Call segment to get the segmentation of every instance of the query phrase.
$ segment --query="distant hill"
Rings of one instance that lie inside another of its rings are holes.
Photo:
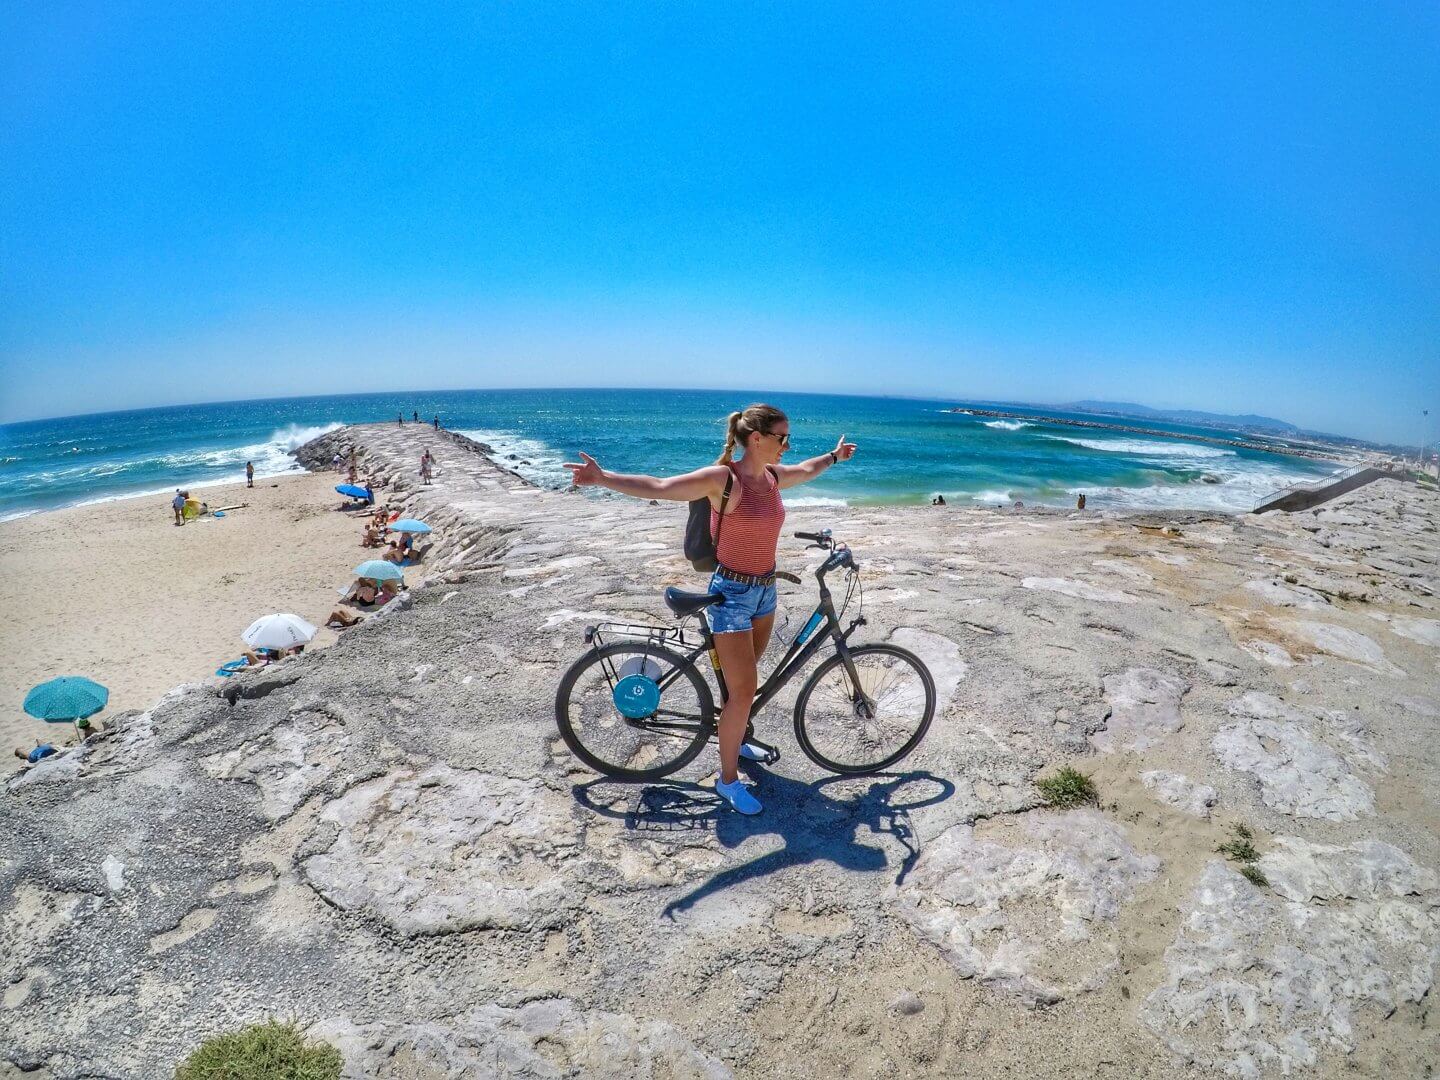
[[[1274,418],[1251,414],[1245,415],[1219,414],[1194,410],[1164,410],[1133,403],[1113,402],[1085,400],[1061,406],[1070,411],[1149,419],[1173,422],[1236,428],[1253,431],[1265,431],[1283,434],[1296,434],[1301,431],[1296,425]]]

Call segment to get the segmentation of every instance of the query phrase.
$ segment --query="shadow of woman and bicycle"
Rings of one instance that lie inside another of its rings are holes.
[[[758,773],[757,793],[767,806],[763,814],[749,817],[732,812],[709,787],[683,781],[637,784],[601,778],[573,787],[575,800],[599,816],[623,822],[626,829],[656,840],[710,832],[724,848],[737,848],[753,837],[778,836],[783,845],[746,862],[728,866],[666,906],[665,916],[685,911],[710,895],[791,867],[826,861],[846,871],[879,873],[893,865],[886,848],[861,842],[861,830],[896,841],[904,853],[896,866],[895,883],[902,882],[921,853],[909,813],[945,801],[956,791],[953,783],[924,770],[863,777],[833,776],[810,784],[768,770]]]

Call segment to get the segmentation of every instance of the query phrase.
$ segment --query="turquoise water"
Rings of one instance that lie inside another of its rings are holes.
[[[1195,427],[1119,421],[1175,433],[1162,438],[950,413],[956,401],[794,394],[645,390],[531,390],[427,392],[294,398],[199,405],[81,416],[0,426],[0,520],[50,508],[239,480],[249,459],[262,477],[299,470],[287,452],[335,425],[410,417],[414,411],[492,444],[503,461],[538,483],[560,487],[568,476],[559,464],[585,449],[608,468],[626,472],[679,473],[713,461],[721,448],[726,413],[754,399],[769,400],[789,413],[794,443],[787,460],[797,461],[829,450],[842,433],[860,445],[856,458],[786,497],[789,504],[923,503],[939,493],[951,502],[995,504],[1014,500],[1069,507],[1083,490],[1093,508],[1160,507],[1247,510],[1262,496],[1287,484],[1329,474],[1340,467],[1293,457],[1186,441],[1186,434],[1228,434]]]

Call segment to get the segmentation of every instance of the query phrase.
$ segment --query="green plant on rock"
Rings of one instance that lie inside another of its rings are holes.
[[[1254,832],[1242,822],[1231,827],[1235,837],[1218,845],[1216,850],[1230,859],[1241,864],[1238,868],[1238,872],[1253,884],[1260,887],[1269,885],[1268,879],[1256,864],[1260,857],[1260,853],[1253,843]]]
[[[1043,777],[1036,781],[1036,786],[1048,804],[1059,808],[1063,808],[1084,804],[1094,804],[1098,802],[1098,794],[1090,777],[1069,766],[1064,766],[1051,776]]]
[[[340,1080],[343,1059],[336,1047],[320,1042],[307,1042],[299,1025],[273,1020],[207,1039],[176,1069],[175,1080]]]
[[[1256,866],[1252,864],[1247,864],[1240,867],[1238,872],[1249,881],[1258,887],[1265,887],[1269,885],[1268,879],[1262,871]]]
[[[1216,850],[1234,861],[1248,864],[1256,862],[1259,858],[1260,854],[1251,841],[1247,839],[1236,838],[1219,844]]]

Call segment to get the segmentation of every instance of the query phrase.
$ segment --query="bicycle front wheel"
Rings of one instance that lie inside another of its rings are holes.
[[[556,695],[556,722],[565,744],[583,763],[600,773],[626,780],[654,780],[679,770],[695,758],[715,731],[716,713],[710,689],[691,661],[671,650],[643,643],[616,642],[584,654],[563,676]],[[636,687],[655,697],[643,707],[647,715],[628,716],[620,710],[615,693]]]
[[[838,652],[820,665],[802,687],[795,706],[795,734],[800,747],[813,762],[830,771],[850,775],[873,773],[892,766],[913,751],[926,734],[935,712],[936,693],[932,676],[921,660],[909,651],[889,644],[868,644],[849,649],[858,681],[857,685]]]

